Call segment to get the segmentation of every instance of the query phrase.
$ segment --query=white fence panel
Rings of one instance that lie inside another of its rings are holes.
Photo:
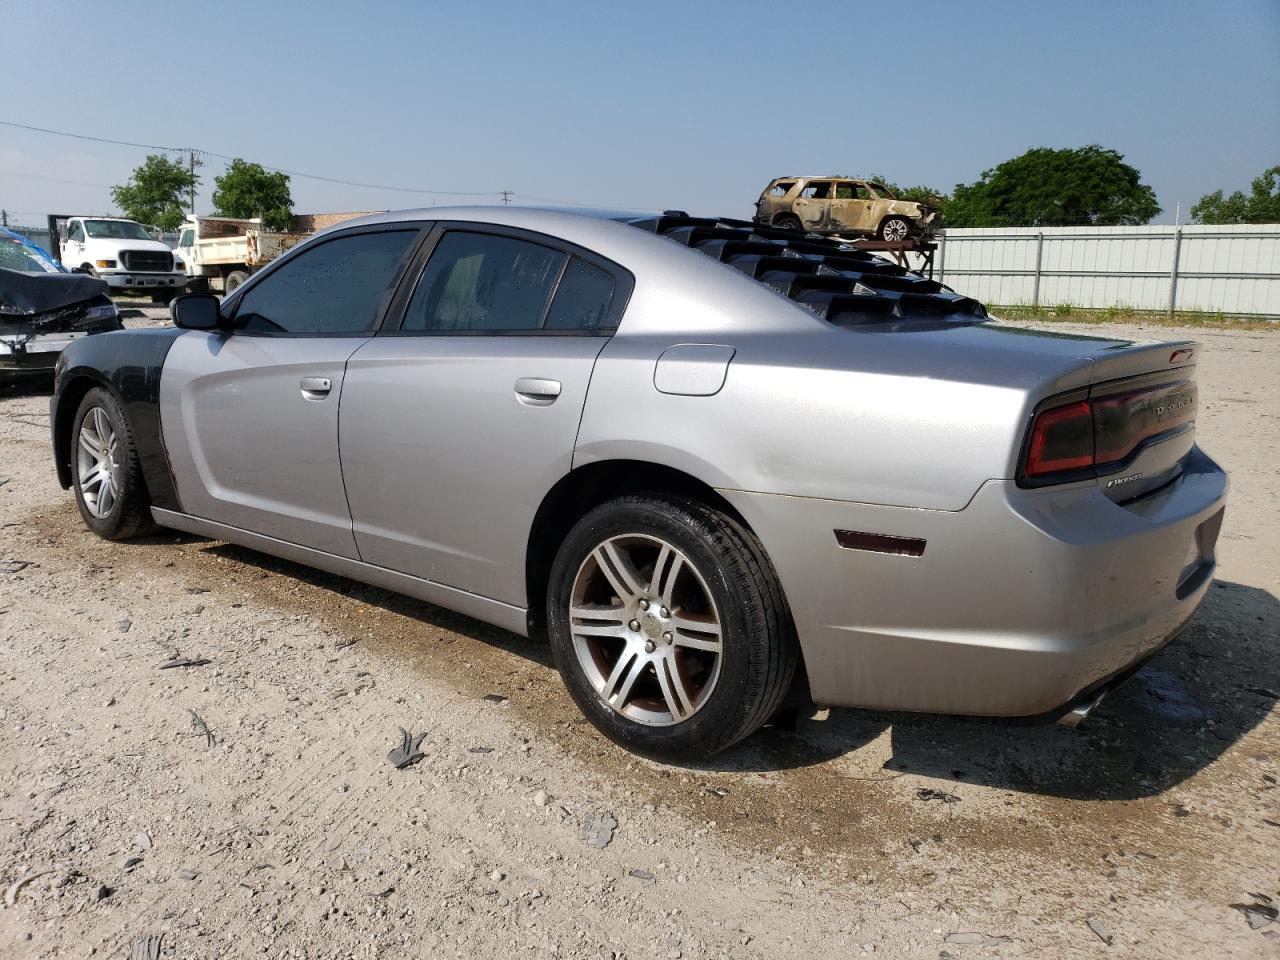
[[[1055,306],[1061,304],[1087,308],[1125,307],[1138,309],[1198,311],[1280,317],[1280,225],[1179,226],[948,229],[939,239],[934,276],[958,291],[990,304]]]

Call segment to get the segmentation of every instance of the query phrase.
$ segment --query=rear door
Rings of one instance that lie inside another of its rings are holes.
[[[807,230],[821,230],[826,228],[830,221],[830,206],[835,184],[831,181],[811,181],[802,190],[799,197],[794,201],[793,208],[796,215]]]
[[[346,557],[357,557],[338,456],[338,411],[347,359],[374,334],[419,233],[416,226],[355,230],[312,245],[255,278],[234,301],[231,331],[188,331],[176,340],[164,363],[160,390],[163,433],[183,510],[189,514]]]
[[[387,330],[360,348],[348,363],[339,427],[343,473],[362,560],[514,605],[525,605],[524,558],[531,523],[544,495],[568,470],[595,359],[618,321],[631,287],[631,276],[616,265],[542,235],[457,223],[438,232],[396,331]]]

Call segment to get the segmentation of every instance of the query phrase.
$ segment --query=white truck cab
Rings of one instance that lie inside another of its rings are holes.
[[[184,290],[186,281],[184,266],[167,245],[152,238],[141,224],[125,218],[78,217],[68,218],[60,246],[60,259],[66,269],[83,271],[102,279],[115,291],[149,293],[158,301],[167,302]]]

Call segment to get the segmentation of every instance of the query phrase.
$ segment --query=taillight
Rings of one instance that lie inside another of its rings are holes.
[[[1032,425],[1023,472],[1025,478],[1043,483],[1078,479],[1077,470],[1095,470],[1101,474],[1120,467],[1148,442],[1183,428],[1194,421],[1196,410],[1196,390],[1192,380],[1179,380],[1090,397],[1048,408],[1037,414]]]
[[[1092,408],[1087,401],[1082,400],[1040,412],[1033,425],[1025,469],[1027,476],[1034,477],[1094,466],[1094,433]]]

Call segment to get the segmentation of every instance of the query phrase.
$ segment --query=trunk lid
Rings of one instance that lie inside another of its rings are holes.
[[[1195,421],[1198,409],[1196,370],[1199,345],[1184,341],[1171,343],[1135,345],[1117,355],[1094,361],[1094,379],[1089,398],[1093,411],[1095,453],[1097,481],[1106,496],[1118,502],[1130,501],[1163,486],[1180,475],[1182,463],[1195,444]]]

